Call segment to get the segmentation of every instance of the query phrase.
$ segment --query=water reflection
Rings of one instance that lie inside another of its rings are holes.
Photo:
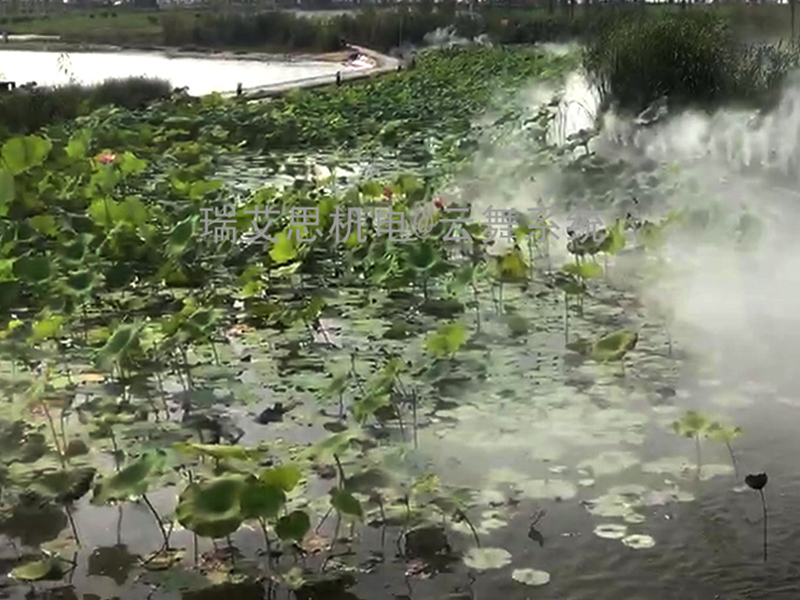
[[[59,52],[18,50],[1,50],[0,55],[0,75],[19,84],[34,80],[39,85],[61,85],[70,83],[72,74],[77,82],[88,84],[101,82],[109,78],[133,76],[159,77],[167,79],[176,87],[188,87],[189,94],[200,95],[218,91],[234,91],[240,82],[244,88],[290,81],[315,76],[333,74],[343,66],[332,62],[290,62],[186,57],[173,58],[162,52],[111,52],[99,53],[77,52],[69,54],[66,61]]]
[[[94,550],[88,559],[87,571],[89,575],[110,577],[117,585],[123,585],[127,580],[131,570],[137,561],[137,557],[129,552],[126,545],[121,544],[112,547],[98,548]]]
[[[12,539],[19,539],[20,543],[25,546],[34,547],[57,538],[60,532],[66,528],[68,523],[67,518],[63,511],[58,507],[48,504],[41,506],[29,506],[20,504],[15,506],[11,514],[0,526],[0,533]]]

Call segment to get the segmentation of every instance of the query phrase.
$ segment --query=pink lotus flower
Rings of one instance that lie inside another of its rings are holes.
[[[116,159],[116,155],[112,153],[108,152],[98,155],[96,158],[97,161],[103,164],[108,164],[113,163]]]
[[[438,210],[443,210],[447,205],[446,201],[442,198],[441,197],[437,197],[433,202],[434,207]]]

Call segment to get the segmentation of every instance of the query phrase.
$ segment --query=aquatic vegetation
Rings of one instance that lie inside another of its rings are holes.
[[[630,535],[622,539],[623,544],[633,549],[645,549],[655,547],[655,542],[652,537],[645,535]]]
[[[434,356],[440,358],[453,358],[455,354],[463,345],[467,340],[468,336],[466,326],[462,323],[457,321],[453,323],[446,323],[441,325],[436,331],[429,335],[426,342],[426,349]]]
[[[759,474],[750,474],[745,477],[745,482],[748,487],[759,492],[762,506],[763,516],[763,536],[764,560],[766,563],[768,556],[768,550],[767,535],[768,529],[767,512],[767,508],[764,490],[768,482],[768,477],[766,473],[761,473]]]
[[[685,412],[680,420],[673,422],[672,427],[673,431],[681,437],[694,438],[696,443],[698,475],[701,471],[700,442],[701,436],[716,442],[725,444],[729,452],[734,472],[738,480],[738,465],[731,444],[742,432],[741,428],[737,426],[726,427],[717,421],[712,421],[710,417],[699,412],[690,410]]]
[[[644,110],[649,104],[666,94],[672,107],[682,104],[718,104],[727,100],[767,104],[776,98],[783,80],[798,62],[797,47],[777,44],[749,45],[740,41],[722,16],[704,12],[687,11],[676,14],[629,15],[603,24],[586,46],[583,58],[584,65],[604,89],[609,101],[617,101],[622,108],[636,112]]]
[[[49,545],[72,544],[110,504],[118,514],[117,546],[126,545],[123,512],[139,512],[137,536],[148,554],[128,558],[155,589],[179,585],[167,579],[201,578],[186,588],[261,582],[311,598],[346,589],[378,569],[396,569],[385,542],[390,535],[408,577],[428,577],[445,570],[504,568],[521,543],[544,545],[537,523],[552,503],[602,518],[619,518],[629,547],[649,547],[645,536],[628,536],[628,529],[645,521],[645,508],[694,500],[675,483],[685,474],[685,460],[640,465],[656,386],[674,385],[662,359],[653,356],[650,317],[626,310],[636,295],[601,276],[617,267],[612,258],[628,242],[622,220],[611,220],[601,244],[555,273],[547,259],[555,240],[518,214],[508,223],[513,239],[499,252],[484,225],[448,223],[449,209],[474,206],[473,187],[453,176],[493,130],[475,126],[473,117],[497,91],[502,115],[514,123],[507,92],[535,75],[556,77],[569,61],[555,61],[536,51],[469,48],[421,57],[415,71],[349,88],[298,94],[256,107],[214,97],[163,102],[147,113],[104,109],[68,127],[5,142],[0,169],[0,385],[10,401],[0,425],[0,531],[17,540],[30,503],[59,517],[51,537],[23,541],[37,551],[17,561],[40,560]],[[427,238],[399,241],[380,228],[373,209],[390,209],[411,222],[424,212]],[[614,476],[651,480],[653,472],[673,474],[665,489],[620,485],[587,502],[578,497]],[[656,252],[666,226],[662,220],[642,228],[632,255]],[[358,161],[373,152],[380,173],[341,178],[337,165]],[[530,568],[511,575],[521,585],[545,585],[550,575]],[[250,165],[262,170],[246,181],[220,175],[222,168]],[[586,296],[591,285],[592,306],[577,317],[569,314],[569,296]],[[614,376],[601,363],[630,364],[629,377]],[[562,292],[567,307],[564,329],[571,355],[560,340]],[[92,491],[92,503],[82,503],[70,528],[72,505]],[[481,311],[489,295],[499,296],[494,313]],[[555,517],[547,537],[564,534]],[[713,464],[707,477],[728,473]],[[263,163],[247,153],[264,149]],[[596,264],[601,253],[611,265]]]
[[[713,441],[725,444],[729,452],[734,470],[736,479],[739,480],[738,471],[738,467],[735,455],[731,443],[742,434],[742,429],[737,426],[727,427],[714,420],[706,429],[705,435]]]
[[[481,571],[493,569],[499,569],[511,563],[512,557],[508,551],[500,548],[472,548],[466,554],[463,559],[465,564],[469,567],[476,570]]]
[[[606,525],[600,525],[595,528],[594,533],[599,537],[607,539],[623,539],[626,535],[628,526],[611,524]]]
[[[13,136],[31,134],[43,127],[83,116],[102,106],[115,106],[130,109],[140,109],[155,101],[168,98],[173,90],[168,80],[140,77],[130,77],[122,79],[113,79],[93,85],[70,84],[56,87],[35,87],[31,89],[18,88],[0,97],[0,141]]]
[[[550,574],[544,571],[533,569],[515,569],[512,573],[512,579],[520,583],[530,586],[539,586],[546,585],[550,580]]]
[[[696,453],[698,474],[700,473],[701,465],[700,438],[705,435],[711,425],[711,421],[704,415],[697,411],[689,410],[682,416],[680,420],[673,422],[672,427],[673,431],[679,436],[689,438],[694,438],[696,443]]]

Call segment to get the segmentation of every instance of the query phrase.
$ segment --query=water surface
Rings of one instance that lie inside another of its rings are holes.
[[[137,76],[155,77],[168,79],[174,87],[188,87],[189,94],[198,95],[235,90],[240,82],[244,88],[285,82],[324,75],[333,75],[344,67],[334,62],[287,62],[276,59],[271,62],[249,59],[230,59],[183,57],[174,58],[160,52],[76,52],[67,54],[48,51],[0,50],[0,73],[4,79],[14,81],[19,85],[33,80],[39,85],[60,85],[70,83],[71,79],[84,84],[98,83],[110,78]]]

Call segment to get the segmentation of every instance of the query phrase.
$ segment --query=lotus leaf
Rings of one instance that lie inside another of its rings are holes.
[[[296,466],[291,464],[287,464],[265,470],[259,475],[259,479],[264,482],[275,486],[287,493],[295,489],[295,488],[302,478],[302,471]]]
[[[617,361],[622,359],[627,353],[635,347],[638,340],[638,333],[624,329],[602,337],[594,343],[591,356],[595,360],[599,362]]]
[[[214,538],[224,537],[233,533],[240,527],[245,518],[241,504],[242,494],[245,488],[245,479],[240,476],[225,476],[201,484],[195,483],[189,484],[180,495],[176,509],[176,517],[180,524],[200,536]],[[265,508],[267,503],[259,504],[254,496],[248,495],[248,509],[256,513]]]
[[[331,504],[340,514],[355,517],[359,519],[363,519],[364,515],[363,509],[361,503],[349,492],[339,488],[335,488],[330,491],[331,500]]]
[[[63,569],[59,561],[53,557],[47,559],[30,562],[15,568],[11,571],[11,576],[17,579],[25,581],[56,580],[61,579],[64,573]]]
[[[124,501],[130,498],[140,496],[146,492],[152,481],[153,476],[157,474],[165,461],[165,455],[157,451],[147,453],[112,476],[102,480],[95,488],[92,504],[101,504],[116,501]]]
[[[311,527],[310,519],[306,513],[300,510],[296,510],[278,520],[275,526],[275,530],[279,538],[283,540],[292,540],[300,543]]]

